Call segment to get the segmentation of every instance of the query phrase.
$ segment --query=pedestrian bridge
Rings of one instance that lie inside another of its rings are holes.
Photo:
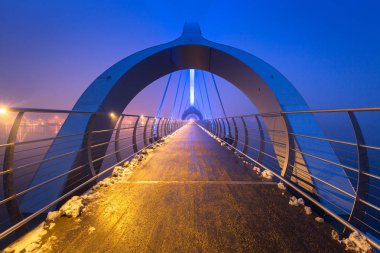
[[[228,252],[343,252],[346,247],[353,250],[379,249],[380,231],[380,140],[377,131],[380,120],[380,108],[358,108],[310,110],[302,97],[289,81],[270,65],[243,51],[203,39],[197,25],[187,24],[181,37],[171,42],[141,51],[117,63],[98,77],[81,96],[72,110],[60,110],[25,108],[3,108],[4,123],[0,139],[1,172],[0,227],[1,248],[10,245],[7,251],[17,250],[64,252],[99,252],[148,251],[171,252],[175,251]],[[156,116],[124,114],[124,109],[140,91],[158,78],[167,75],[168,79]],[[222,77],[234,84],[253,102],[259,112],[247,115],[227,115],[214,74]],[[172,76],[179,74],[172,111],[168,117],[163,117],[162,108]],[[209,93],[211,88],[215,90],[223,116],[217,117]],[[211,84],[206,82],[205,75],[210,75]],[[188,89],[190,93],[187,103],[185,94]],[[194,89],[199,95],[194,99]]]

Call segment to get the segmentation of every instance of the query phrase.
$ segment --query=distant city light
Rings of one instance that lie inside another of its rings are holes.
[[[4,115],[7,114],[7,109],[4,107],[0,107],[0,114]]]
[[[194,69],[190,69],[190,105],[193,106],[194,104]]]
[[[116,114],[112,112],[110,114],[109,112],[109,116],[112,118],[115,118],[116,116]]]

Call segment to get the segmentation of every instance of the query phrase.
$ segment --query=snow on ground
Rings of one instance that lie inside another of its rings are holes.
[[[304,206],[305,204],[304,200],[302,199],[304,198],[298,198],[298,200],[297,200],[299,205]]]
[[[95,227],[91,227],[93,226],[89,227],[88,232],[90,234],[91,234],[96,230]]]
[[[281,182],[280,181],[277,185],[280,190],[286,190],[286,189],[285,185]]]
[[[72,217],[75,218],[79,216],[85,206],[83,198],[79,196],[74,196],[62,206],[59,210],[62,216]]]
[[[298,206],[299,205],[296,197],[294,196],[292,196],[289,201],[289,205],[294,206]]]
[[[336,230],[332,230],[331,233],[331,237],[332,239],[337,241],[340,243],[345,245],[345,250],[348,251],[356,252],[361,253],[370,253],[374,252],[374,251],[370,244],[365,236],[356,231],[351,233],[348,238],[343,238],[341,241],[339,234]]]
[[[273,173],[272,172],[268,170],[264,170],[261,174],[261,176],[267,179],[272,179],[273,177]]]
[[[298,199],[294,196],[292,196],[289,201],[289,205],[294,206],[298,206],[302,205],[301,206],[305,204],[303,199],[302,198],[298,198]]]
[[[305,213],[308,215],[311,215],[312,213],[312,209],[310,207],[306,206],[304,206]]]
[[[36,252],[46,252],[50,250],[51,252],[53,245],[57,242],[57,238],[54,236],[49,237],[44,245],[42,245],[42,239],[47,233],[47,229],[50,229],[49,228],[46,223],[41,223],[41,224],[21,238],[15,243],[9,247],[8,247],[2,252],[7,253],[16,253],[23,252],[27,253]]]
[[[349,237],[339,241],[339,236],[338,231],[332,230],[331,235],[332,239],[337,241],[346,245],[346,249],[354,252],[365,253],[370,253],[374,252],[367,240],[366,237],[357,232],[351,233]],[[289,201],[289,205],[294,206],[304,206],[304,210],[306,215],[312,215],[312,210],[309,206],[305,206],[305,202],[304,202],[303,198],[297,198],[294,196],[292,196]],[[273,173],[269,170],[264,170],[262,173],[260,167],[256,166],[253,166],[252,170],[258,174],[261,174],[262,177],[268,179],[273,179]],[[233,150],[228,146],[218,137],[214,135],[209,135],[218,142],[219,142],[222,147],[227,147],[228,150]],[[281,182],[277,184],[277,185],[280,190],[286,190],[286,186]],[[320,217],[315,217],[315,221],[318,223],[325,223],[324,219]],[[237,157],[242,158],[245,156],[236,151],[233,152]],[[244,160],[242,164],[249,165],[254,165]]]
[[[346,245],[346,250],[351,250],[356,252],[365,253],[374,252],[366,237],[358,232],[355,231],[350,234],[348,238],[343,239],[341,242]]]
[[[49,221],[54,221],[61,216],[60,212],[58,211],[51,211],[53,212],[49,212],[47,215],[47,216],[46,220]]]
[[[315,221],[318,223],[324,223],[324,219],[320,217],[315,217]]]
[[[254,166],[253,168],[253,172],[254,171],[258,174],[262,173],[261,172],[261,171],[260,167],[256,166]]]
[[[150,147],[145,149],[138,154],[130,161],[125,162],[122,166],[115,166],[111,176],[99,182],[89,190],[80,196],[74,196],[70,199],[57,211],[53,211],[48,213],[45,221],[28,233],[6,248],[5,248],[3,252],[10,253],[17,253],[21,252],[30,253],[36,253],[51,252],[58,238],[54,236],[49,236],[42,245],[42,239],[47,233],[47,231],[53,229],[57,225],[53,222],[62,216],[74,218],[72,222],[80,222],[80,215],[86,210],[86,206],[93,201],[101,196],[101,193],[97,191],[103,187],[107,187],[122,180],[128,180],[128,179],[132,172],[139,164],[143,160],[152,153],[153,150],[159,147],[177,133],[175,131],[174,133],[161,139]],[[95,230],[94,226],[88,229],[89,234],[93,233]]]
[[[336,230],[332,230],[331,233],[331,238],[334,240],[339,241],[339,234]]]

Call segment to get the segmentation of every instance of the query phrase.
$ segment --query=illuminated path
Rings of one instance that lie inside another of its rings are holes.
[[[60,218],[55,227],[47,234],[57,236],[58,244],[53,251],[60,252],[343,252],[343,248],[330,238],[331,228],[326,224],[317,224],[314,220],[314,216],[305,216],[302,208],[290,207],[288,203],[288,196],[284,196],[274,183],[263,181],[240,162],[231,151],[226,150],[195,125],[187,125],[174,137],[145,160],[134,172],[129,181],[101,189],[102,197],[87,207],[79,222],[74,222],[72,218]],[[89,227],[94,227],[95,231],[89,233]]]

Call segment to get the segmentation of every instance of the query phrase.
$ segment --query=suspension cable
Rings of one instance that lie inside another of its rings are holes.
[[[188,97],[186,104],[184,108],[184,112],[186,109],[186,107],[187,109],[190,103],[190,97]]]
[[[185,82],[183,89],[180,103],[180,107],[178,113],[178,117],[176,118],[180,118],[180,114],[182,106],[184,95],[186,89],[188,78],[187,76]]]
[[[225,118],[227,118],[225,110],[222,102],[218,88],[216,82],[215,78],[213,73],[211,73],[212,79],[217,93],[220,104]]]
[[[200,107],[201,108],[199,103],[198,100],[195,100],[195,104],[197,105],[199,111],[200,111]]]
[[[200,95],[201,99],[202,108],[204,112],[205,116],[205,118],[207,118],[207,114],[209,113],[206,112],[206,108],[205,106],[203,97],[201,89],[201,86],[198,78],[198,82],[197,82]]]
[[[158,109],[156,115],[158,117],[160,117],[161,112],[162,108],[167,92],[170,82],[172,75],[172,74],[171,72],[167,81],[166,85],[161,101]]]
[[[183,72],[181,70],[180,75],[178,81],[176,92],[174,101],[173,105],[171,109],[171,118],[173,118],[174,114],[174,110],[176,103],[178,95],[180,84]]]
[[[209,107],[209,110],[211,114],[212,119],[214,119],[213,113],[212,110],[210,101],[208,92],[205,78],[204,71],[202,71],[203,80],[206,93],[206,95]]]

